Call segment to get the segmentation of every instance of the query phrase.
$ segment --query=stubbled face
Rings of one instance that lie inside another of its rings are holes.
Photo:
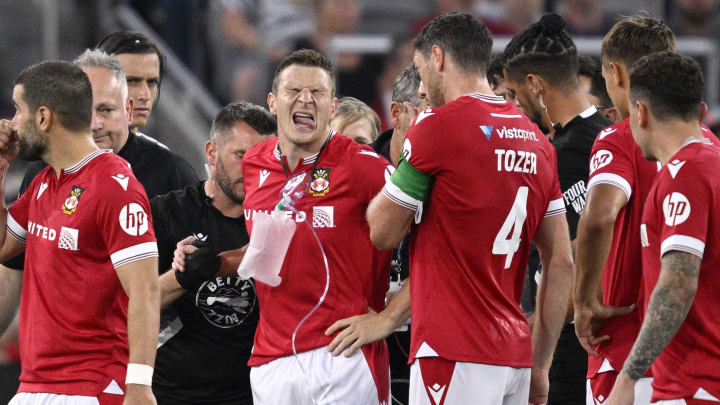
[[[372,125],[367,118],[360,118],[346,125],[342,132],[342,134],[354,140],[360,144],[369,144],[373,142],[371,135],[372,131]],[[331,121],[331,127],[335,129],[338,123],[335,119]]]
[[[133,99],[134,103],[133,110],[133,117],[131,127],[135,128],[145,126],[151,115],[154,103],[157,97],[160,78],[160,63],[157,53],[150,53],[148,54],[117,54],[116,56],[125,73],[128,86],[128,96]]]
[[[537,125],[544,129],[544,116],[545,112],[542,108],[537,98],[528,90],[526,85],[511,79],[509,75],[505,71],[504,79],[507,97],[505,98],[514,100],[515,105],[519,107],[527,117]]]
[[[278,77],[277,86],[277,94],[271,93],[267,96],[270,112],[277,116],[279,137],[297,146],[302,147],[320,145],[324,142],[329,130],[329,121],[334,114],[337,106],[337,100],[334,96],[334,84],[330,74],[321,68],[297,65],[291,65],[283,70]]]
[[[414,56],[414,64],[422,80],[421,87],[425,90],[428,107],[438,107],[445,104],[444,87],[441,76],[429,59],[424,56],[422,52],[416,50]]]
[[[214,181],[216,185],[229,199],[238,204],[242,204],[245,196],[242,168],[242,159],[245,153],[253,146],[270,138],[272,135],[262,135],[257,132],[245,122],[240,121],[231,129],[220,135],[216,141],[215,149],[216,151],[216,157],[215,164],[211,166]]]
[[[420,99],[420,102],[417,107],[418,111],[422,111],[428,108],[432,108],[432,106],[429,102],[427,98],[427,92],[424,84],[421,79],[419,85],[418,90],[417,92]]]
[[[47,150],[47,140],[38,127],[35,121],[34,112],[30,111],[29,107],[23,97],[24,89],[24,85],[16,85],[13,90],[12,100],[16,110],[13,118],[11,122],[12,127],[16,134],[19,144],[19,154],[23,159],[30,160],[40,160]]]
[[[97,67],[84,67],[83,71],[87,74],[91,84],[93,96],[92,132],[94,140],[98,147],[102,149],[111,149],[117,154],[127,141],[130,119],[126,95],[121,81],[113,75],[111,71],[105,68]]]

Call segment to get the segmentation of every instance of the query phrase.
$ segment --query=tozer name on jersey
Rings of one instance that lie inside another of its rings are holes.
[[[527,151],[513,150],[495,149],[495,153],[497,156],[497,170],[502,171],[524,173],[537,174],[537,157],[535,153]]]

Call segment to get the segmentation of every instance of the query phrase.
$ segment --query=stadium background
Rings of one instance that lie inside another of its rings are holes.
[[[127,30],[143,32],[157,42],[168,59],[160,97],[148,126],[142,131],[163,142],[190,161],[199,174],[204,174],[202,152],[212,118],[222,105],[232,100],[245,99],[264,106],[275,63],[296,48],[310,46],[330,56],[336,65],[339,95],[354,96],[366,102],[378,112],[386,129],[392,79],[412,60],[412,39],[424,24],[436,15],[455,10],[471,11],[485,22],[495,36],[495,52],[502,50],[511,36],[546,12],[554,11],[564,16],[581,54],[599,55],[602,37],[619,17],[643,10],[664,19],[677,34],[679,52],[696,57],[706,74],[706,99],[711,111],[706,123],[717,133],[720,128],[720,52],[717,47],[720,35],[720,0],[284,0],[0,0],[0,118],[10,119],[14,113],[11,101],[12,81],[23,68],[46,59],[72,59],[112,31]],[[16,388],[18,368],[14,334],[12,330],[0,339],[0,403],[6,403]],[[6,182],[6,202],[14,201],[27,163],[19,160],[14,162]]]

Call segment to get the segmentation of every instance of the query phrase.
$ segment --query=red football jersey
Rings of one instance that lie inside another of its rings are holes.
[[[619,211],[614,225],[612,245],[603,270],[602,282],[603,288],[603,303],[612,306],[628,306],[637,303],[637,308],[641,308],[643,299],[642,264],[642,254],[639,240],[633,236],[638,234],[642,217],[643,208],[653,181],[658,171],[659,163],[644,158],[633,138],[628,118],[603,130],[598,136],[594,144],[590,164],[590,174],[588,190],[598,184],[611,184],[621,189],[628,198],[626,205]],[[595,334],[599,336],[608,335],[611,340],[594,348],[600,356],[588,356],[588,378],[594,378],[606,358],[615,370],[620,371],[630,351],[641,326],[643,312],[638,309],[630,314],[609,319]]]
[[[545,216],[563,214],[565,210],[559,185],[555,150],[541,131],[514,106],[498,97],[471,93],[441,107],[420,113],[405,142],[405,157],[416,170],[434,178],[431,195],[424,205],[420,224],[412,228],[410,252],[412,328],[410,362],[417,358],[438,356],[449,360],[528,368],[532,365],[531,334],[520,306],[520,301],[530,244],[538,227]],[[384,192],[396,201],[391,185]]]
[[[720,202],[720,147],[707,141],[692,140],[679,150],[657,176],[647,200],[640,230],[644,272],[650,284],[654,286],[657,282],[661,269],[661,256],[670,251],[681,251],[693,254],[702,258],[696,295],[687,317],[673,339],[652,365],[654,380],[652,401],[688,398],[708,399],[713,395],[717,401],[720,396],[720,328],[717,321],[717,313],[720,309],[718,294],[720,290],[720,278],[715,273],[720,267],[720,214],[717,209]]]
[[[383,188],[385,171],[390,163],[367,147],[339,134],[331,134],[330,140],[317,161],[315,176],[307,194],[295,204],[299,214],[286,211],[298,224],[280,272],[281,284],[274,288],[260,282],[256,284],[260,310],[260,318],[254,341],[254,347],[249,366],[256,366],[293,353],[291,342],[292,334],[299,322],[314,308],[325,289],[326,273],[320,249],[308,225],[313,227],[321,241],[327,257],[330,271],[330,286],[323,304],[303,325],[298,332],[295,343],[298,353],[328,345],[335,336],[325,336],[324,331],[337,320],[366,313],[370,307],[379,313],[384,307],[384,299],[388,286],[391,252],[381,252],[371,244],[365,213],[370,200]],[[243,204],[248,232],[252,232],[253,216],[257,211],[272,211],[280,199],[280,191],[286,182],[277,138],[273,138],[253,147],[243,156],[243,173],[246,196]],[[310,171],[318,155],[302,159],[290,175]],[[366,350],[376,350],[387,360],[387,348],[382,341],[368,346]]]
[[[59,179],[52,168],[48,167],[38,174],[27,190],[9,209],[7,228],[11,235],[26,244],[19,331],[22,366],[19,392],[36,392],[96,396],[114,379],[123,389],[128,358],[127,319],[128,299],[115,272],[116,268],[134,261],[158,256],[147,197],[142,186],[135,178],[127,162],[114,154],[99,150],[94,152],[72,167],[61,170]]]

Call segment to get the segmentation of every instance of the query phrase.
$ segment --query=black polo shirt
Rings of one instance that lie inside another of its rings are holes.
[[[252,281],[233,277],[217,277],[206,282],[197,291],[188,291],[162,313],[161,328],[153,381],[153,390],[159,404],[252,404],[248,362],[259,317],[255,287]],[[211,200],[204,192],[204,181],[152,199],[151,205],[155,231],[158,243],[160,269],[163,273],[170,268],[176,243],[187,236],[196,235],[218,251],[238,249],[249,242],[243,216],[236,218],[226,217],[211,204]]]

